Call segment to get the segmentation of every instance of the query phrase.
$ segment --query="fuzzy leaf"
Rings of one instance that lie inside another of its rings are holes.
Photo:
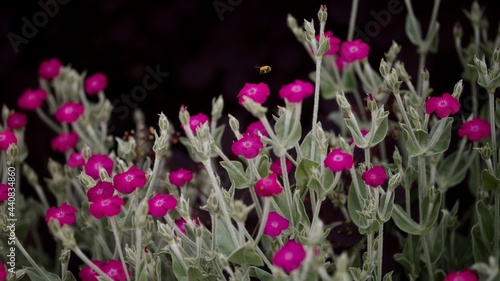
[[[500,180],[493,175],[486,169],[484,169],[481,174],[481,177],[484,189],[487,190],[494,190],[499,187],[500,181]]]
[[[400,229],[409,234],[417,235],[421,235],[424,231],[424,228],[420,225],[418,224],[411,218],[408,215],[402,208],[400,205],[395,205],[393,210],[392,217],[395,223]]]
[[[257,267],[251,266],[249,271],[249,275],[258,279],[258,280],[265,281],[274,281],[274,279],[273,275],[266,271]]]
[[[32,267],[27,267],[26,269],[26,273],[29,277],[31,281],[47,281],[47,278],[44,277],[44,275],[34,268]],[[40,269],[45,275],[45,276],[49,277],[49,280],[54,281],[61,280],[61,278],[57,275],[46,271],[45,269],[41,268]]]
[[[307,158],[302,158],[302,160],[299,164],[296,170],[295,175],[297,183],[297,185],[301,186],[305,186],[312,178],[313,174],[312,170],[314,169],[318,169],[320,167],[320,163],[313,161],[312,161]]]
[[[364,203],[364,199],[368,199],[368,191],[366,186],[362,180],[360,180],[358,176],[358,181],[360,188],[358,195],[354,186],[350,186],[348,193],[348,200],[347,205],[349,214],[354,224],[360,228],[365,228],[369,227],[367,219],[360,215],[359,212],[363,210]]]
[[[73,274],[70,271],[66,271],[65,277],[63,281],[77,281]]]
[[[231,161],[232,165],[229,163],[225,161],[221,161],[220,164],[228,173],[228,175],[230,178],[234,183],[235,188],[239,189],[248,187],[250,183],[250,182],[244,170],[243,165],[241,162],[237,161]]]
[[[430,229],[435,223],[437,220],[441,206],[441,199],[442,197],[440,192],[437,193],[437,194],[434,202],[431,202],[430,197],[432,196],[428,196],[424,198],[422,206],[423,210],[424,226],[426,229]]]
[[[229,232],[229,231],[225,223],[221,219],[217,219],[215,227],[215,235],[217,248],[218,248],[220,253],[224,255],[225,257],[229,257],[233,252],[236,248],[235,244],[234,244]],[[228,227],[233,227],[232,225]]]
[[[391,217],[393,211],[394,203],[394,194],[392,191],[388,196],[388,192],[387,192],[381,196],[379,202],[380,202],[380,206],[377,211],[379,219],[383,222],[387,222]]]
[[[365,148],[369,145],[366,142],[365,138],[364,138],[359,130],[357,130],[352,120],[348,118],[345,118],[344,120],[347,127],[351,133],[351,134],[356,145],[361,148]]]
[[[251,265],[258,266],[263,266],[264,264],[262,260],[259,256],[254,248],[254,246],[249,242],[248,241],[245,245],[236,250],[229,256],[228,260],[236,264],[237,264],[245,266]]]
[[[321,161],[321,157],[320,152],[318,148],[318,145],[317,140],[312,131],[306,135],[300,146],[300,150],[302,154],[303,157],[319,163]],[[314,150],[314,154],[311,153],[311,147],[313,144],[317,148]]]
[[[426,151],[425,155],[429,156],[441,153],[447,150],[449,146],[451,139],[451,132],[453,120],[452,118],[447,118],[442,134],[439,136],[439,140],[431,147],[426,147],[427,151]],[[439,133],[437,129],[438,129],[440,121],[435,124],[434,125],[431,130],[428,140],[432,139],[434,135]]]
[[[478,225],[477,225],[472,228],[471,232],[472,236],[472,248],[474,259],[476,263],[482,262],[486,263],[488,262],[488,258],[491,253],[491,248],[486,245],[483,241],[480,233],[480,229]]]
[[[467,172],[467,162],[471,157],[469,151],[464,151],[462,154],[460,159],[457,159],[459,153],[455,152],[453,153],[438,163],[436,175],[436,183],[440,191],[446,191],[449,187],[453,187],[463,181]],[[455,161],[458,161],[453,172],[451,169]]]
[[[410,132],[411,129],[405,124],[400,123],[401,127],[403,131],[402,135],[406,145],[407,151],[408,149],[409,156],[414,157],[415,157],[422,154],[423,152],[421,151],[420,144],[423,140],[424,144],[426,140],[426,132],[422,130],[414,130],[417,140],[417,142],[411,137]]]
[[[490,247],[494,238],[494,231],[493,227],[495,222],[492,214],[488,208],[483,201],[478,201],[476,205],[476,210],[478,222],[480,233],[484,243],[489,247]]]
[[[293,106],[294,107],[287,107],[287,108],[284,114],[280,116],[275,124],[274,128],[276,135],[278,139],[285,148],[285,149],[289,149],[294,147],[299,140],[301,136],[301,132],[300,117],[295,114],[297,107]],[[295,123],[297,126],[294,128]]]
[[[417,19],[409,14],[408,14],[406,18],[405,28],[406,34],[411,42],[415,45],[419,46],[422,42],[422,37],[420,24]]]
[[[388,129],[388,118],[389,112],[384,112],[382,117],[379,117],[379,119],[382,119],[381,123],[378,127],[372,139],[370,141],[371,136],[371,132],[367,132],[369,133],[364,137],[369,140],[369,146],[372,147],[376,146],[379,143],[386,137]],[[380,109],[383,110],[383,108]]]

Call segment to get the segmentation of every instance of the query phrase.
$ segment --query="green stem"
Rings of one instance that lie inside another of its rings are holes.
[[[130,281],[130,277],[127,268],[125,260],[121,246],[119,234],[117,227],[115,218],[113,217],[109,217],[109,221],[111,225],[113,234],[114,235],[115,243],[116,251],[117,249],[122,265],[123,269],[125,273],[127,281]]]
[[[425,157],[423,156],[419,156],[417,157],[418,163],[418,188],[419,202],[419,206],[420,222],[422,222],[423,218],[422,216],[423,214],[422,206],[424,198],[428,195],[428,193],[426,181],[427,181],[426,174],[426,168]]]
[[[410,137],[412,138],[414,142],[418,147],[419,150],[421,150],[419,143],[414,133],[410,122],[406,111],[401,98],[399,91],[394,93],[399,108],[403,118],[406,124],[409,128]]]
[[[58,133],[58,134],[62,132],[62,129],[53,121],[39,108],[36,110],[37,115],[53,130]]]
[[[500,244],[499,246],[500,240],[500,192],[500,188],[497,187],[495,192],[495,196],[494,207],[495,208],[494,213],[494,221],[497,223],[494,223],[494,252],[493,252],[496,256],[497,260],[500,259]]]
[[[425,263],[427,268],[428,275],[428,279],[426,280],[433,281],[434,281],[434,277],[431,260],[430,256],[430,252],[429,245],[427,241],[427,234],[425,234],[421,236],[421,240],[423,248],[424,254]]]
[[[16,236],[15,238],[15,244],[17,247],[28,261],[33,267],[45,280],[50,281],[52,280],[46,275],[46,274],[31,257],[25,249],[17,238]]]
[[[146,201],[148,199],[152,192],[155,184],[158,177],[161,155],[156,154],[152,172],[151,179],[149,182],[147,191],[145,197]]]
[[[376,280],[382,281],[382,274],[383,254],[383,241],[384,225],[382,222],[380,225],[380,228],[378,236],[377,259],[377,278]]]
[[[292,222],[292,225],[296,225],[295,219],[294,208],[291,206],[295,206],[292,195],[291,188],[288,177],[288,174],[286,168],[286,158],[284,157],[280,157],[280,165],[282,170],[282,174],[284,185],[284,190],[286,197],[290,214],[290,218]]]
[[[136,238],[136,244],[135,266],[135,280],[139,280],[140,270],[140,265],[142,250],[142,228],[138,227],[137,226],[135,230]]]
[[[495,100],[494,91],[493,93],[489,93],[489,120],[490,124],[491,134],[492,149],[498,149],[497,147],[496,136],[495,107],[495,103],[494,98]],[[496,168],[497,162],[497,153],[493,153],[493,167]]]
[[[263,233],[265,226],[266,225],[270,209],[270,205],[271,199],[270,197],[265,197],[264,200],[263,215],[260,221],[260,224],[258,233],[256,238],[254,241],[255,248],[256,247],[258,247],[258,244]]]
[[[348,35],[347,40],[352,40],[353,38],[355,26],[356,19],[358,8],[358,6],[359,0],[353,0],[352,2],[350,18],[349,24]]]
[[[81,260],[93,270],[101,276],[104,280],[109,281],[113,281],[113,279],[111,278],[105,273],[86,256],[77,245],[75,248],[71,249]]]
[[[320,58],[316,58],[315,88],[314,97],[313,113],[312,120],[312,131],[315,132],[316,130],[318,116],[319,108],[319,104],[320,84],[321,69],[322,59]],[[314,145],[312,145],[312,151],[314,151]],[[314,154],[313,152],[312,155]]]
[[[362,99],[359,91],[355,88],[354,87],[353,95],[355,99],[355,101],[359,109],[360,114],[363,122],[367,122],[367,118],[365,109],[364,108],[365,106]]]
[[[427,51],[420,53],[417,73],[417,94],[421,97],[425,96],[424,95],[424,93],[422,93],[422,71],[424,67],[427,54]]]

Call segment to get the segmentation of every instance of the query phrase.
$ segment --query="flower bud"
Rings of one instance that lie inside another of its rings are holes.
[[[394,41],[392,41],[392,44],[388,52],[384,54],[386,59],[390,63],[394,62],[401,49],[401,46],[399,45]]]
[[[95,186],[96,184],[95,180],[84,172],[83,170],[78,177],[80,182],[85,188],[87,190]]]
[[[456,22],[453,28],[453,34],[456,39],[458,39],[462,38],[463,32],[462,27],[460,23],[461,22]]]
[[[474,64],[478,70],[480,74],[485,75],[489,74],[488,73],[487,67],[484,56],[483,56],[482,60],[479,60],[475,55],[473,60],[474,62]]]
[[[112,180],[108,174],[105,168],[103,167],[99,167],[99,176],[102,182],[103,181],[112,182]]]
[[[402,78],[401,79],[405,82],[407,82],[411,79],[410,78],[404,66],[404,63],[402,63],[398,61],[395,65],[398,76]]]
[[[187,112],[187,107],[186,107],[183,105],[181,105],[181,108],[179,112],[179,119],[182,125],[184,126],[185,130],[188,130],[188,127],[190,130],[190,115],[188,111]]]
[[[400,185],[401,181],[401,175],[399,172],[395,174],[391,176],[390,177],[388,183],[388,190],[392,192]]]
[[[243,201],[239,200],[235,200],[232,212],[232,216],[236,222],[244,223],[248,217],[248,213],[253,209],[253,205],[249,206],[246,206]]]
[[[376,111],[378,108],[377,102],[375,100],[372,94],[370,93],[368,93],[367,96],[367,105],[368,109],[372,112]]]
[[[338,91],[336,95],[336,100],[337,102],[344,112],[349,113],[351,112],[351,107],[349,103],[346,98],[344,93],[342,89],[339,93]]]
[[[259,119],[264,117],[266,112],[267,112],[267,108],[264,107],[260,104],[245,96],[244,95],[244,100],[243,105],[253,116]]]
[[[36,173],[28,164],[24,163],[22,167],[22,172],[25,176],[30,184],[30,185],[35,186],[39,185],[38,181],[38,177]]]
[[[62,264],[68,264],[71,254],[71,250],[67,248],[63,248],[60,255],[59,260],[61,263]]]
[[[304,20],[304,29],[306,37],[309,41],[314,42],[316,41],[315,34],[315,32],[313,20],[311,20],[311,22]]]
[[[92,156],[92,152],[90,148],[87,144],[84,144],[84,145],[81,151],[82,153],[82,157],[84,158],[85,162]]]
[[[135,250],[131,248],[130,247],[127,243],[125,246],[125,259],[130,263],[135,263]]]
[[[402,168],[402,157],[397,147],[395,147],[395,149],[393,153],[393,157],[394,163],[399,167],[397,168]]]
[[[321,4],[320,9],[318,12],[318,18],[320,22],[321,23],[326,23],[328,14],[327,15],[327,10],[326,5],[322,5]]]
[[[222,95],[221,95],[218,97],[213,99],[212,102],[212,110],[211,114],[212,120],[218,120],[222,115],[222,113],[224,105],[224,101]]]
[[[159,127],[161,131],[168,132],[169,126],[169,122],[167,118],[162,111],[159,115],[159,122],[158,120]]]
[[[142,200],[139,204],[139,205],[135,210],[135,226],[140,228],[142,229],[146,226],[148,210],[148,203],[146,200]]]
[[[455,84],[452,96],[457,99],[459,99],[463,89],[463,80],[461,79]]]
[[[385,77],[389,75],[389,69],[388,65],[382,57],[379,68],[379,71],[383,77]]]
[[[319,219],[317,219],[313,225],[311,227],[308,237],[308,244],[311,245],[318,245],[323,241],[324,235],[324,223]]]
[[[287,17],[287,24],[290,29],[293,30],[299,27],[298,26],[296,19],[290,14],[288,14]]]
[[[19,152],[19,150],[17,144],[11,143],[13,144],[10,144],[6,152],[6,159],[7,165],[13,165],[17,156],[18,156]]]
[[[63,245],[64,246],[70,249],[73,249],[77,246],[76,241],[74,237],[74,233],[72,227],[71,227],[68,225],[63,225],[61,228],[62,238],[61,236]],[[54,221],[56,220],[51,220]]]
[[[174,243],[175,241],[172,227],[169,225],[159,222],[157,224],[158,231],[158,235],[163,238],[166,239],[167,243],[170,244]]]
[[[217,215],[219,211],[219,204],[218,199],[216,195],[212,190],[207,200],[207,204],[204,207],[204,209],[208,210],[211,215]]]
[[[487,144],[481,147],[476,147],[472,148],[475,149],[480,155],[482,159],[486,161],[491,159],[491,155],[492,157],[495,152],[495,150],[493,150],[490,148],[488,143],[485,143]]]
[[[232,131],[233,129],[233,132],[239,132],[239,122],[235,117],[230,114],[228,114],[229,120],[229,124]]]

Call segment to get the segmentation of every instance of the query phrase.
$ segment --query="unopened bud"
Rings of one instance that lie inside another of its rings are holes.
[[[235,132],[239,132],[239,122],[235,117],[230,114],[228,115],[229,119],[229,123],[231,130],[233,130]]]
[[[338,104],[342,109],[344,111],[347,113],[350,113],[351,111],[351,107],[345,96],[344,92],[342,90],[339,92],[337,92],[336,96],[336,100]]]
[[[320,22],[321,23],[325,23],[327,20],[327,15],[328,17],[326,5],[321,5],[321,6],[318,12],[318,18]]]
[[[391,47],[387,53],[384,53],[385,57],[389,63],[391,63],[395,60],[401,49],[401,46],[399,45],[394,41],[392,41]]]
[[[376,111],[378,108],[377,102],[375,100],[372,94],[370,93],[368,93],[367,96],[367,105],[368,109],[372,112]]]
[[[179,112],[179,119],[182,125],[183,125],[186,130],[191,126],[189,126],[190,120],[190,115],[188,111],[187,112],[187,107],[186,107],[183,105],[181,105],[181,108]]]
[[[398,61],[395,65],[398,76],[402,78],[401,79],[405,82],[407,82],[411,79],[410,78],[404,66],[404,63],[402,63]]]
[[[38,177],[35,171],[27,164],[23,164],[22,171],[25,176],[30,184],[30,185],[35,186],[39,185],[38,181]]]
[[[390,177],[388,183],[388,190],[392,192],[400,185],[401,181],[401,174],[398,172]]]
[[[463,89],[463,80],[461,79],[455,84],[452,96],[457,99],[459,99]]]
[[[71,254],[71,250],[68,248],[63,248],[60,255],[59,260],[61,263],[62,264],[68,264]]]
[[[290,14],[288,14],[287,17],[287,24],[290,29],[293,30],[299,27],[298,26],[296,19]]]
[[[224,101],[222,95],[221,95],[212,100],[212,110],[211,114],[212,120],[218,120],[222,115],[222,113],[224,105]]]
[[[6,161],[8,165],[10,165],[14,164],[15,160],[19,153],[19,150],[17,144],[11,143],[13,144],[10,144],[6,152]]]
[[[248,216],[248,213],[253,209],[253,205],[249,206],[246,206],[243,201],[239,200],[235,200],[234,203],[233,211],[232,216],[237,222],[244,223],[246,220]]]
[[[166,116],[165,116],[162,111],[159,115],[159,122],[158,120],[159,127],[161,131],[168,132],[169,126],[169,122]]]
[[[84,172],[83,170],[78,177],[80,182],[85,188],[87,190],[95,186],[96,184],[95,180]]]
[[[453,28],[453,33],[454,37],[458,39],[462,38],[463,32],[462,27],[460,23],[461,22],[456,22]]]
[[[384,59],[382,57],[380,64],[379,71],[383,77],[387,77],[385,76],[389,75],[389,70],[388,65]]]

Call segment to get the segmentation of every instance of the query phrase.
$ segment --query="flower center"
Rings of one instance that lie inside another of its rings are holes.
[[[292,252],[288,252],[284,255],[284,259],[287,261],[289,261],[293,259],[293,254]]]
[[[479,130],[478,126],[471,126],[470,129],[472,132],[478,132]]]
[[[273,221],[271,224],[272,227],[277,228],[279,225],[280,224],[276,221]]]
[[[349,48],[349,51],[352,53],[354,53],[358,51],[360,49],[356,46],[353,46]]]
[[[248,93],[252,95],[256,93],[256,89],[252,88],[248,90]]]
[[[251,148],[252,146],[252,142],[246,141],[248,142],[243,142],[243,146],[246,148]]]
[[[103,194],[103,189],[98,189],[96,193],[99,195]]]
[[[0,134],[0,141],[2,141],[6,139],[6,136],[2,134]]]
[[[61,218],[65,216],[65,215],[64,211],[60,211],[56,214],[57,218]]]
[[[117,275],[117,273],[118,273],[116,269],[112,268],[114,269],[110,269],[108,272],[108,275],[112,277],[113,276]]]
[[[296,92],[296,93],[301,91],[302,89],[302,87],[298,85],[294,85],[291,89],[291,91]]]
[[[64,112],[67,114],[69,114],[73,113],[73,108],[71,107],[66,107]]]
[[[125,180],[129,182],[133,180],[134,178],[134,176],[129,174],[125,177]]]
[[[101,202],[101,206],[107,206],[111,204],[109,203],[111,203],[109,199],[106,199]]]
[[[158,207],[160,207],[164,204],[164,200],[160,199],[159,199],[155,202],[155,206]]]
[[[343,160],[343,156],[341,155],[334,155],[333,160],[336,161],[342,161]]]
[[[439,106],[442,107],[446,107],[447,106],[447,102],[444,100],[442,100],[439,102]]]

